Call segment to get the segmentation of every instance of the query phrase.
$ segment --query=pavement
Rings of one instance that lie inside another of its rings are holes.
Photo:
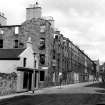
[[[38,95],[38,94],[46,94],[46,93],[49,94],[49,93],[59,93],[60,92],[60,93],[63,92],[63,89],[67,88],[66,89],[68,89],[71,88],[71,91],[70,92],[72,92],[72,89],[75,88],[79,89],[79,87],[83,87],[87,85],[90,85],[94,83],[98,83],[96,80],[95,82],[83,82],[83,83],[75,83],[75,84],[62,85],[62,86],[54,86],[54,87],[41,88],[41,89],[38,89],[34,91],[34,94],[32,93],[32,91],[24,92],[24,93],[15,93],[16,94],[6,95],[6,96],[0,96],[0,100],[2,100],[2,99],[8,99],[8,98],[12,98],[17,96],[22,96],[22,95]],[[85,92],[88,92],[87,88],[86,90],[85,89],[83,90],[84,94]],[[65,90],[64,92],[66,92]],[[68,94],[68,91],[67,91]],[[79,90],[78,91],[79,92]],[[87,90],[87,91],[86,90]],[[89,90],[90,91],[90,90]],[[92,91],[93,91],[93,90]]]

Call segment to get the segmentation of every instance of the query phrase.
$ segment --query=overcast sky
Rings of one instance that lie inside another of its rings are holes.
[[[43,16],[51,16],[54,18],[55,22],[55,26],[63,33],[65,37],[67,37],[82,49],[87,55],[93,59],[98,59],[102,62],[105,61],[105,20],[105,0],[39,0],[41,7],[42,5],[43,11]],[[28,5],[35,2],[35,0],[0,0],[0,8],[1,12],[4,12],[8,20],[8,24],[20,24],[25,21],[25,12],[26,14],[25,8],[29,6]]]

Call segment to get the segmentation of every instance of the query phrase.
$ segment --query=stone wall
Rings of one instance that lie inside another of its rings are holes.
[[[15,93],[17,89],[17,78],[15,73],[8,74],[4,73],[0,73],[0,96],[10,94]]]

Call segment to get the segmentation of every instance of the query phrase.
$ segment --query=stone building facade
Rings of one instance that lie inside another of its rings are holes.
[[[93,80],[95,76],[96,70],[94,67],[94,62],[81,50],[79,50],[81,49],[72,43],[74,42],[72,42],[67,38],[65,38],[62,34],[61,35],[59,31],[56,31],[54,35],[55,37],[54,36],[53,53],[52,57],[55,64],[56,61],[56,65],[53,64],[52,66],[53,70],[53,73],[55,73],[55,79],[56,79],[55,81],[59,82],[59,73],[62,73],[62,75],[64,83],[68,83],[68,84],[70,83],[83,82],[91,80]]]
[[[7,26],[9,25],[4,25],[0,26],[0,33],[1,31],[0,38],[0,48],[6,49],[8,48],[10,49],[15,48],[17,49],[22,48],[26,48],[26,42],[30,36],[32,40],[33,49],[36,54],[38,56],[39,62],[39,66],[38,66],[39,71],[38,72],[37,70],[35,75],[39,76],[38,77],[39,83],[41,85],[43,85],[45,81],[51,81],[51,75],[52,71],[51,64],[52,60],[51,59],[52,55],[53,43],[53,36],[54,30],[51,23],[52,23],[52,21],[47,19],[41,18],[37,12],[39,12],[39,10],[38,11],[36,10],[37,17],[36,15],[29,15],[29,9],[27,9],[28,13],[26,14],[31,16],[26,16],[29,17],[27,20],[20,25],[13,25]],[[39,5],[37,4],[34,5],[36,6],[31,8],[32,9],[40,9],[35,5]],[[31,12],[36,12],[34,11],[30,11]]]
[[[10,25],[12,26],[4,25],[0,26],[0,48],[5,48],[3,49],[10,48],[10,49],[14,48],[18,49],[19,48],[26,48],[26,42],[30,36],[32,40],[33,49],[37,56],[38,56],[39,62],[38,69],[35,73],[35,78],[37,78],[39,82],[38,82],[40,86],[44,86],[44,85],[48,86],[51,83],[55,83],[53,84],[58,85],[59,83],[59,74],[62,73],[63,83],[73,83],[87,81],[92,78],[93,74],[92,74],[94,70],[93,71],[93,66],[94,62],[81,50],[75,45],[67,38],[62,35],[59,31],[55,31],[54,28],[54,21],[53,19],[43,18],[41,13],[41,7],[38,6],[38,3],[37,3],[26,9],[26,21],[24,22],[20,25]]]

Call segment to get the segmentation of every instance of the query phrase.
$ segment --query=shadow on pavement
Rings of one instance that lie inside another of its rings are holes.
[[[105,83],[99,82],[101,83],[94,83],[90,85],[86,85],[85,87],[90,87],[101,88],[105,88]]]
[[[105,83],[99,82],[101,83],[94,83],[90,85],[86,85],[85,87],[90,87],[97,88],[101,88],[99,89],[94,90],[99,93],[105,93]],[[100,91],[100,89],[101,89],[101,90]]]
[[[94,90],[97,92],[101,93],[105,93],[105,89],[103,90]]]

